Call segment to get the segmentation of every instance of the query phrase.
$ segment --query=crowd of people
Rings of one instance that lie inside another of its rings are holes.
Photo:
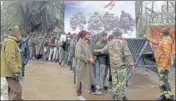
[[[91,94],[102,95],[109,90],[113,92],[113,100],[127,100],[126,94],[126,90],[127,74],[128,68],[131,68],[134,73],[135,71],[135,67],[132,55],[125,40],[122,36],[123,33],[118,29],[113,31],[112,35],[109,35],[104,31],[96,35],[92,35],[90,32],[83,30],[78,33],[53,33],[45,34],[34,32],[22,38],[18,29],[19,28],[13,28],[9,30],[10,36],[6,38],[2,44],[1,49],[1,77],[6,77],[9,87],[9,100],[21,100],[22,89],[19,84],[20,78],[22,72],[24,77],[24,69],[28,61],[29,60],[36,61],[40,61],[42,60],[50,62],[54,62],[58,63],[62,67],[69,67],[73,71],[74,77],[74,83],[76,86],[78,99],[85,100],[85,99],[81,93],[85,91]],[[161,81],[160,88],[162,93],[159,99],[173,99],[173,95],[168,81],[168,69],[171,65],[171,61],[170,59],[172,54],[171,49],[172,42],[168,35],[168,31],[164,30],[163,32],[163,39],[162,43],[156,43],[160,47],[157,51],[157,55],[156,59],[159,66],[160,83]],[[163,56],[168,56],[165,60]],[[152,42],[150,39],[146,38]],[[162,53],[162,58],[160,57]],[[163,54],[162,52],[166,52]]]

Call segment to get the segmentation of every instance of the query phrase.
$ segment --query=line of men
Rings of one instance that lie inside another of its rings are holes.
[[[31,38],[29,39],[28,44],[30,51],[30,56],[32,60],[44,60],[52,62],[57,62],[61,65],[63,66],[71,64],[70,63],[70,61],[72,57],[71,55],[75,52],[72,52],[72,48],[74,43],[74,41],[76,38],[76,34],[71,35],[71,33],[65,34],[66,33],[58,34],[53,34],[49,33],[48,36],[46,33],[45,35],[39,34],[33,34]],[[70,66],[70,69],[72,69],[72,66]]]
[[[71,35],[71,33],[66,34],[64,33],[60,35],[61,36],[57,35],[47,36],[46,34],[43,36],[40,34],[37,35],[35,34],[30,38],[28,44],[31,54],[32,59],[38,59],[42,57],[42,59],[50,61],[54,60],[54,61],[59,63],[62,66],[69,66],[71,71],[72,70],[73,70],[74,76],[74,84],[75,82],[77,88],[77,92],[79,99],[85,99],[80,95],[82,94],[80,88],[82,85],[81,78],[78,77],[84,77],[86,73],[84,72],[79,71],[78,67],[80,63],[77,58],[77,51],[80,56],[81,53],[79,49],[81,48],[75,46],[79,43],[80,38],[82,38],[81,33],[87,33],[86,31],[84,32],[85,31],[78,33],[78,35],[75,34]],[[90,61],[94,60],[93,64],[89,64],[93,67],[91,70],[91,75],[88,75],[87,74],[87,78],[89,78],[89,76],[91,76],[92,83],[87,83],[89,82],[85,83],[90,86],[90,89],[87,89],[88,92],[92,94],[101,95],[107,92],[108,88],[110,89],[111,87],[111,83],[112,79],[110,66],[109,55],[108,53],[93,52],[94,49],[100,49],[105,47],[108,43],[108,35],[106,32],[102,32],[97,36],[98,35],[92,36],[94,35],[88,36],[90,37],[85,40],[89,40],[91,47],[89,47],[85,50],[85,54],[89,53],[89,54],[93,56],[91,57]],[[109,38],[109,42],[113,39],[112,35]],[[81,56],[81,62],[83,58]],[[87,82],[88,80],[89,79],[85,79]],[[125,85],[126,87],[126,82]]]

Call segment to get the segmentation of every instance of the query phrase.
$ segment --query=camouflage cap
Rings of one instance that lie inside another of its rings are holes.
[[[13,26],[15,27],[10,27],[9,30],[9,35],[13,36],[17,34],[20,34],[20,31],[18,26]],[[13,32],[17,32],[18,33],[13,33]]]
[[[169,35],[169,33],[167,29],[163,29],[161,33],[161,34],[165,35]]]
[[[19,27],[17,26],[13,26],[15,27],[10,27],[9,30],[10,31],[14,30],[19,31]]]
[[[118,29],[117,29],[112,32],[113,36],[118,36],[122,35],[122,32]]]

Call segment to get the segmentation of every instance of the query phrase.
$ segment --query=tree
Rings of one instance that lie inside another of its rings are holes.
[[[1,22],[2,20],[1,28],[8,29],[6,28],[12,27],[16,25],[20,27],[21,32],[24,34],[36,31],[36,32],[40,32],[47,33],[55,29],[60,29],[58,30],[63,31],[64,27],[64,6],[62,2],[58,1],[3,1],[3,5],[1,11]]]
[[[174,25],[175,23],[175,4],[174,2],[176,1],[163,1],[163,3],[159,8],[155,8],[159,6],[157,6],[158,1],[136,1],[136,19],[137,23],[136,27],[137,31],[137,36],[140,37],[144,35],[142,34],[147,34],[148,30],[148,27],[149,29],[150,25],[157,24],[164,24],[162,25],[166,24],[169,25],[167,24]]]

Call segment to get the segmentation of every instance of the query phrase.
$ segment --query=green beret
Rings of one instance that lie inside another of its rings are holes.
[[[169,35],[169,32],[165,29],[163,30],[162,30],[161,34],[165,35]]]
[[[19,31],[19,27],[17,26],[13,26],[15,27],[10,27],[9,30],[10,31],[14,30]]]

